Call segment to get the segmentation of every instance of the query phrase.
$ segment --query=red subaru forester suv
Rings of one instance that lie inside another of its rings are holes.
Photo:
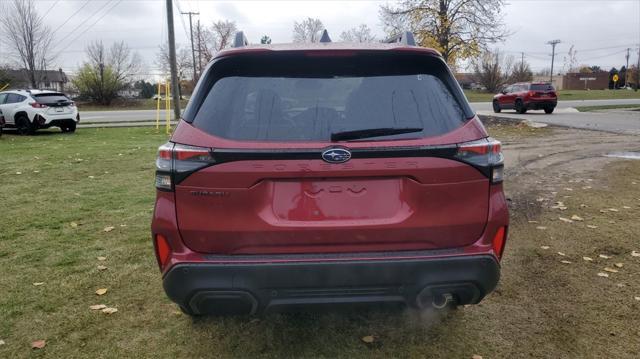
[[[325,35],[321,43],[248,46],[239,32],[235,48],[219,52],[204,72],[170,141],[159,148],[156,177],[157,196],[152,224],[152,238],[166,294],[189,315],[228,313],[254,314],[293,306],[317,304],[400,302],[418,309],[477,303],[497,286],[508,226],[508,211],[502,187],[503,161],[500,143],[489,136],[467,102],[453,75],[437,51],[415,46],[410,32],[394,43],[331,43]]]

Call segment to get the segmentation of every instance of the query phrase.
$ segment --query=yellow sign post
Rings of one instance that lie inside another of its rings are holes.
[[[165,113],[166,115],[166,134],[170,134],[170,116],[171,118],[170,109],[170,100],[171,102],[170,95],[170,84],[168,80],[167,80],[165,85],[165,89],[166,103],[165,101],[166,107]]]
[[[618,74],[614,74],[612,78],[612,79],[614,83],[614,90],[616,87],[616,85],[619,79],[619,75]]]
[[[160,113],[161,93],[161,82],[158,82],[158,91],[156,101],[156,105],[157,110],[156,115],[156,128],[157,132],[159,129],[160,117]]]

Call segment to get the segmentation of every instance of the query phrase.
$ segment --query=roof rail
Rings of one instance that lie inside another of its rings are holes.
[[[409,46],[417,46],[415,40],[413,33],[409,31],[405,31],[391,37],[384,41],[386,43],[400,43]]]
[[[247,39],[243,32],[244,31],[238,31],[237,33],[236,31],[235,38],[233,43],[233,47],[237,47],[235,48],[247,46],[249,44]]]
[[[322,33],[321,37],[319,41],[321,43],[327,43],[332,42],[332,41],[329,35],[327,30],[325,28]]]

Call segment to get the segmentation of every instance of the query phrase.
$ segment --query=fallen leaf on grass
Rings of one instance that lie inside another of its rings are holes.
[[[629,206],[623,206],[624,209],[631,209],[631,207]]]
[[[543,249],[546,250],[550,248],[549,246],[544,245],[540,247]]]
[[[561,217],[559,217],[559,220],[564,222],[567,223],[573,223],[573,220],[567,218]]]
[[[101,310],[103,313],[108,314],[112,314],[117,312],[118,310],[119,309],[115,308],[107,307],[109,308],[105,308]]]
[[[640,252],[636,252],[635,250],[631,252],[631,256],[636,257],[640,257]]]
[[[608,259],[612,258],[612,256],[604,255],[605,254],[600,254],[599,257],[604,259]]]
[[[46,341],[44,340],[37,340],[31,343],[32,350],[33,349],[41,349],[45,347],[46,345]]]
[[[621,268],[625,265],[622,263],[615,263],[614,265],[619,268]]]
[[[557,252],[558,255],[562,256],[566,256],[566,254],[562,252]]]
[[[612,268],[606,267],[605,266],[604,271],[612,273],[618,273],[618,270]]]
[[[20,175],[23,173],[21,172],[16,172],[16,175]]]
[[[566,260],[562,260],[561,263],[566,264],[570,264],[573,262]]]
[[[92,176],[88,176],[89,179],[93,179],[96,177]]]
[[[609,208],[606,210],[613,212],[619,212],[619,210],[615,208]]]
[[[594,225],[586,225],[587,228],[594,229],[598,228],[598,226]]]
[[[33,285],[36,286],[40,286],[44,285],[44,282],[34,282]]]
[[[6,344],[4,340],[0,340],[0,346],[3,345],[5,345]]]
[[[472,357],[472,359],[482,359],[484,358],[480,355],[474,354]]]
[[[584,260],[587,261],[593,261],[593,259],[589,257],[585,256],[581,258]]]
[[[538,223],[538,221],[533,220],[529,220],[528,223],[532,223],[533,224]]]
[[[107,293],[108,289],[106,288],[101,288],[97,290],[96,291],[95,293],[100,296],[101,296]]]
[[[99,256],[96,258],[100,261],[105,261],[107,258],[103,256]]]
[[[606,273],[600,272],[596,274],[599,276],[602,277],[608,277],[610,276]]]
[[[536,229],[541,230],[545,230],[548,228],[544,226],[537,226]]]
[[[640,296],[635,296],[634,299],[638,301],[640,301]]]
[[[98,270],[103,271],[101,270],[106,270],[107,268],[106,266],[102,265],[98,265],[97,268]]]
[[[374,342],[375,339],[374,336],[369,335],[361,338],[361,340],[365,343],[369,344]]]
[[[577,221],[581,221],[585,220],[583,218],[578,216],[574,214],[573,216],[572,214],[571,220]]]
[[[108,226],[104,228],[104,232],[108,232],[112,231],[115,227],[111,226]]]
[[[97,304],[95,305],[91,305],[89,308],[92,310],[103,310],[101,309],[107,308],[107,306],[103,304]]]

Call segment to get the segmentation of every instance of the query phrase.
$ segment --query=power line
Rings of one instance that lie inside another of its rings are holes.
[[[47,10],[44,14],[42,18],[42,20],[44,20],[53,8],[60,0],[56,0]]]
[[[52,32],[52,36],[54,34],[61,28],[72,18],[76,15],[85,7],[89,4],[90,0],[86,0],[84,4],[75,12],[70,16],[60,25]]]
[[[70,33],[57,42],[62,43],[67,39],[75,34],[77,30],[90,20],[92,18],[97,15],[105,8],[116,0],[109,0],[104,4],[95,12],[89,16],[87,17],[74,28],[72,29]],[[86,30],[85,32],[82,33],[86,33]]]
[[[118,0],[118,1],[99,17],[96,21],[89,25],[87,29],[72,40],[68,42],[68,45],[61,50],[54,56],[58,56],[65,50],[70,46],[75,43],[76,40],[82,36],[97,23],[101,20],[112,10],[120,3],[124,0]]]

